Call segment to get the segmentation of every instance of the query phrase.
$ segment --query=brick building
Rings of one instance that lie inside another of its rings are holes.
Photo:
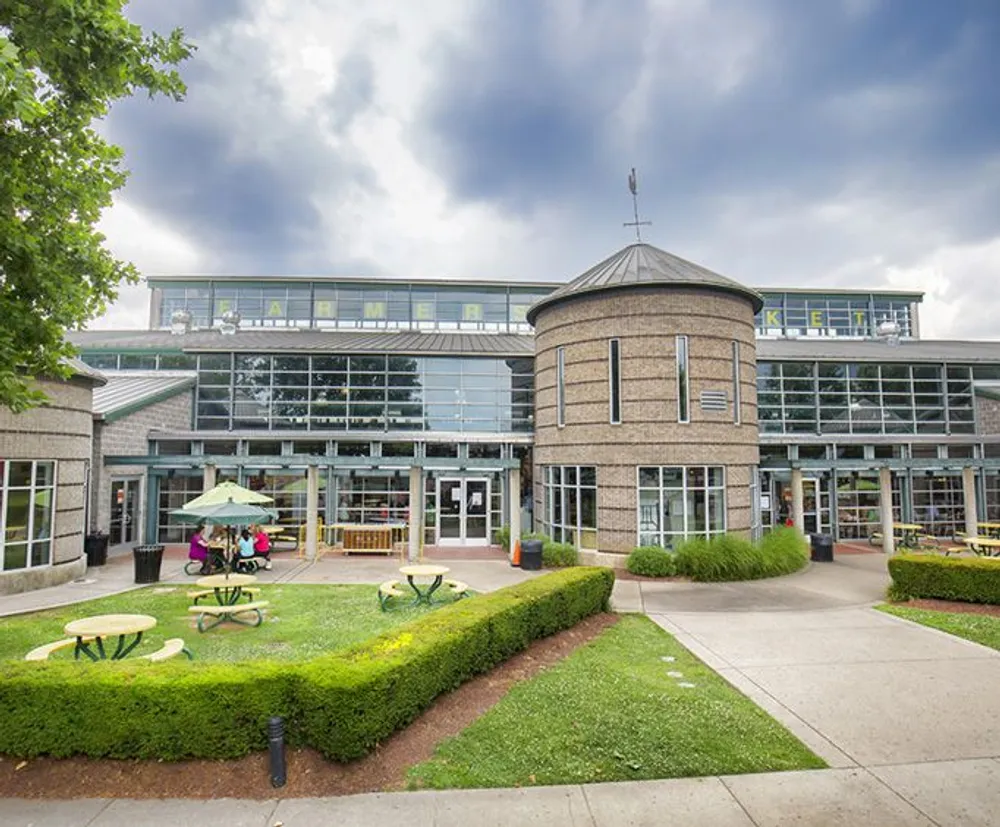
[[[163,276],[151,279],[150,330],[75,333],[82,359],[110,377],[186,375],[194,383],[191,410],[154,402],[129,425],[98,434],[101,482],[94,495],[92,527],[112,520],[118,483],[137,484],[142,540],[180,541],[187,533],[169,514],[214,480],[231,479],[272,496],[282,521],[303,524],[314,514],[325,523],[408,523],[412,544],[487,545],[500,527],[536,528],[580,547],[592,559],[619,566],[633,545],[728,531],[756,534],[791,517],[802,530],[861,540],[881,526],[883,503],[894,518],[944,537],[1000,517],[1000,342],[932,341],[920,337],[918,291],[752,289],[652,246],[628,246],[569,283],[291,277]]]

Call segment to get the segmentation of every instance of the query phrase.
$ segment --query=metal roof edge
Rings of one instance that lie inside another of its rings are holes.
[[[93,412],[93,420],[108,424],[124,418],[156,403],[164,401],[194,388],[197,381],[193,378],[182,378],[175,384],[149,395],[103,412]]]

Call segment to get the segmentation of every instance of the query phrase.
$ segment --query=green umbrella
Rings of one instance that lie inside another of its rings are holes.
[[[250,503],[240,503],[229,500],[225,502],[194,507],[187,506],[169,512],[175,517],[187,522],[210,522],[231,527],[272,521],[273,513]],[[231,539],[231,533],[227,528],[225,558],[227,562],[232,560]],[[227,578],[229,573],[228,568],[226,572]]]
[[[225,504],[229,502],[237,504],[252,504],[273,502],[272,498],[243,487],[231,482],[223,482],[182,506],[184,510],[206,506]]]
[[[228,525],[244,525],[262,522],[268,522],[274,517],[272,512],[250,503],[241,503],[229,500],[225,502],[195,506],[189,504],[180,509],[173,510],[170,514],[184,521],[191,522],[209,522]]]

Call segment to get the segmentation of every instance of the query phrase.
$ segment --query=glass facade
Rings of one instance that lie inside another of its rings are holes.
[[[250,429],[277,430],[504,432],[531,432],[533,428],[533,360],[477,357],[341,356],[336,355],[294,356],[263,354],[208,354],[199,356],[196,419],[196,428],[206,430]]]
[[[289,327],[345,329],[531,332],[526,320],[527,309],[551,291],[543,287],[510,285],[461,285],[451,286],[410,283],[377,284],[323,281],[261,282],[212,281],[179,283],[152,280],[151,284],[158,289],[154,296],[153,327],[169,328],[174,311],[185,309],[191,312],[193,327],[202,328],[222,324],[224,315],[234,312],[240,314],[240,327]]]
[[[52,530],[54,521],[56,465],[54,461],[18,460],[0,460],[0,572],[48,565],[52,558]]]
[[[762,362],[758,364],[757,380],[760,429],[762,433],[869,434],[947,434],[975,432],[975,412],[971,368],[967,366],[932,364],[820,362],[797,362]]]
[[[836,294],[768,293],[764,292],[764,308],[755,317],[757,336],[772,337],[820,337],[863,338],[875,336],[878,325],[886,320],[898,324],[900,336],[911,337],[915,335],[912,311],[912,305],[920,300],[920,294],[901,296],[862,293],[856,294]]]
[[[556,542],[571,543],[579,548],[597,549],[597,487],[596,468],[592,466],[543,466],[542,471],[543,495],[543,513],[541,519],[541,531]]]
[[[689,466],[685,467],[638,467],[638,527],[639,545],[672,548],[679,541],[692,536],[710,537],[726,532],[726,504],[725,475],[723,466]]]

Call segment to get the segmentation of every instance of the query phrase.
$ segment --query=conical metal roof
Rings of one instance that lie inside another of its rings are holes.
[[[568,298],[619,289],[650,286],[666,286],[693,287],[718,290],[737,295],[751,301],[755,314],[763,307],[764,299],[758,292],[735,281],[646,243],[635,243],[620,250],[570,282],[534,304],[527,313],[527,321],[533,325],[540,310]]]

